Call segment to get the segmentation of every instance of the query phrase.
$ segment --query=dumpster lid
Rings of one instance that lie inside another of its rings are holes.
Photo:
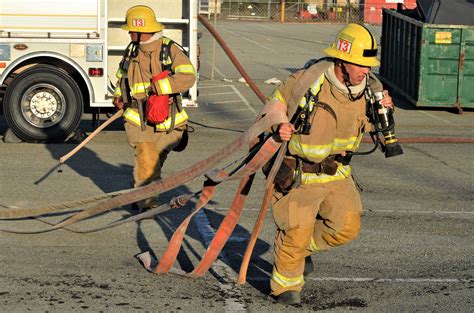
[[[474,25],[474,0],[417,0],[417,8],[421,16],[422,21],[427,23],[438,24],[463,25]]]

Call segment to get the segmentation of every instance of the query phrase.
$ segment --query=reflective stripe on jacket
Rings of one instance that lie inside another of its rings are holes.
[[[139,113],[136,109],[128,108],[127,108],[122,115],[125,120],[137,126],[141,126]],[[170,116],[163,122],[155,125],[155,129],[158,131],[168,131],[171,127],[172,120]],[[188,117],[188,116],[184,109],[180,112],[175,113],[175,125],[179,125],[182,124],[187,121]]]
[[[319,175],[315,173],[306,173],[302,172],[301,179],[301,183],[303,184],[326,183],[339,180],[348,178],[350,176],[351,172],[351,167],[348,165],[345,166],[341,164],[338,164],[338,168],[335,174],[333,175],[328,175],[323,173]]]

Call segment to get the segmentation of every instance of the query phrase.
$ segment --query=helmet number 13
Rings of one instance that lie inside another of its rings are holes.
[[[337,49],[341,51],[346,53],[350,53],[351,48],[352,44],[353,43],[340,39],[338,39],[337,45]]]
[[[133,20],[133,26],[137,27],[141,27],[145,26],[145,22],[144,19],[140,18],[136,18],[134,19]]]

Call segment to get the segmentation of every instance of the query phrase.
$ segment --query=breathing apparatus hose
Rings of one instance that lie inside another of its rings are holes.
[[[374,126],[375,132],[375,137],[381,146],[386,158],[387,158],[403,154],[403,151],[395,134],[395,122],[393,116],[393,109],[385,107],[379,102],[384,98],[383,90],[378,90],[374,91],[371,86],[367,86],[366,91],[366,96],[368,103],[367,114],[370,121]],[[379,133],[383,134],[384,139],[383,144],[377,135]],[[376,142],[372,133],[371,135],[372,139]]]

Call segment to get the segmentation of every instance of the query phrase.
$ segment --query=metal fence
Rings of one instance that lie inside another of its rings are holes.
[[[382,3],[381,1],[373,0],[358,1],[354,0],[342,1],[325,1],[320,5],[306,3],[304,0],[283,1],[267,0],[253,0],[249,1],[229,0],[206,0],[209,14],[217,13],[217,18],[221,20],[248,20],[274,22],[322,23],[352,23],[350,22],[365,24],[370,30],[378,30],[382,20],[382,9],[387,8],[394,9],[401,5],[404,8],[413,9],[416,5],[416,0],[404,0],[405,5],[396,2]],[[382,34],[374,34],[379,37]]]
[[[329,22],[333,21],[342,22],[364,22],[374,24],[380,24],[382,16],[381,9],[386,8],[396,9],[398,5],[406,8],[413,9],[416,5],[416,0],[405,0],[405,4],[397,4],[396,1],[384,3],[376,0],[357,1],[353,0],[347,1],[326,1],[321,5],[311,4],[301,0],[286,1],[264,0],[238,1],[240,0],[208,0],[209,10],[211,14],[216,10],[220,18],[231,19],[253,19],[294,22]]]
[[[233,1],[224,1],[220,6],[220,12],[218,12],[221,18],[232,19],[255,19],[275,21],[302,22],[342,21],[346,21],[349,19],[360,20],[359,5],[340,5],[334,4],[321,7],[309,5],[301,1],[287,4],[283,6],[279,1],[269,1],[264,3]]]
[[[342,5],[328,4],[321,6],[311,6],[301,1],[287,2],[283,8],[281,1],[267,0],[240,1],[230,0],[219,1],[209,0],[209,20],[215,21],[217,30],[235,48],[237,56],[247,68],[251,77],[257,81],[263,81],[273,78],[282,79],[303,66],[308,59],[322,57],[322,49],[330,44],[338,30],[345,24],[353,22],[363,24],[374,34],[380,47],[382,8],[388,6],[395,9],[396,4],[382,5],[378,2],[366,1],[362,4],[347,3]],[[202,66],[200,73],[202,79],[212,79],[238,80],[241,76],[235,69],[218,45],[215,49],[211,36],[203,28],[201,32],[206,35],[200,41]],[[280,38],[279,44],[272,44],[271,38]],[[245,43],[250,43],[249,47],[244,47]]]

